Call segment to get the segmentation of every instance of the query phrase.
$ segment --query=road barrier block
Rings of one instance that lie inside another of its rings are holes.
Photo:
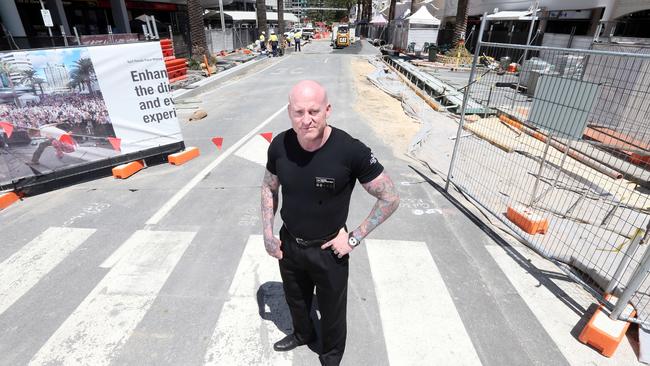
[[[183,151],[176,153],[168,155],[168,162],[173,165],[180,165],[186,163],[186,162],[199,156],[200,152],[199,148],[195,147],[188,147]]]
[[[139,160],[117,166],[112,169],[112,173],[115,178],[123,179],[127,178],[146,167],[144,160]]]
[[[598,350],[601,354],[607,357],[611,357],[615,352],[624,337],[626,332],[629,327],[630,323],[622,320],[612,320],[603,310],[603,305],[600,305],[593,315],[578,337],[581,342],[591,346]],[[635,311],[629,303],[623,313],[624,315],[635,316]],[[611,298],[608,294],[607,299]]]
[[[2,210],[8,207],[20,199],[20,196],[14,192],[6,192],[8,193],[0,194],[0,210]]]
[[[528,234],[534,235],[538,233],[543,234],[547,232],[549,225],[548,220],[534,213],[532,209],[519,205],[515,206],[508,206],[506,215],[508,219]]]

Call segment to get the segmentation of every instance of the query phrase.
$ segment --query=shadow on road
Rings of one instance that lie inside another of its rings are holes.
[[[261,318],[265,320],[272,321],[276,327],[286,335],[293,333],[292,321],[289,309],[285,299],[282,283],[271,281],[263,284],[258,288],[257,295],[258,311]],[[318,306],[316,298],[314,298],[310,315],[319,340],[321,339],[321,333],[320,320],[318,314]],[[315,353],[320,353],[320,341],[307,345]],[[274,342],[278,340],[270,340]]]

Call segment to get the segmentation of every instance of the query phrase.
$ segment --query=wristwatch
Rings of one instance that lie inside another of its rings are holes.
[[[351,247],[355,248],[361,242],[355,237],[354,237],[352,232],[349,233],[348,243]]]

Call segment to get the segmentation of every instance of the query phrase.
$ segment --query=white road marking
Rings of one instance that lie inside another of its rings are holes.
[[[625,337],[617,350],[615,358],[607,358],[601,355],[596,351],[578,341],[572,334],[572,330],[580,321],[581,317],[573,311],[545,286],[540,286],[539,281],[518,264],[499,246],[486,246],[488,251],[502,270],[511,283],[539,321],[543,328],[549,333],[563,355],[571,365],[634,365],[639,364],[637,358],[627,337]],[[586,309],[594,302],[579,285],[573,282],[561,282],[562,290],[566,292],[569,298],[577,302]],[[527,256],[531,264],[543,271],[559,272],[558,268],[553,264],[535,255]]]
[[[367,248],[370,266],[377,297],[389,363],[394,366],[407,365],[480,365],[481,363],[452,300],[425,243],[420,242],[374,240],[367,240]]]
[[[154,301],[157,295],[195,235],[189,232],[155,231],[137,231],[127,241],[136,243],[129,255],[120,260],[48,340],[31,360],[29,365],[47,365],[51,364],[74,365],[108,365],[119,350],[129,338]]]
[[[10,306],[27,292],[81,244],[97,230],[94,229],[50,227],[20,250],[8,258],[0,264],[0,314],[4,313]]]
[[[277,260],[269,256],[265,251],[262,235],[250,236],[229,290],[227,299],[221,312],[204,359],[206,365],[292,365],[292,352],[279,353],[272,350],[272,344],[285,336],[291,327],[291,320],[283,293]],[[263,304],[258,304],[258,299],[262,300]]]
[[[235,152],[235,155],[253,162],[265,167],[267,160],[267,151],[270,144],[265,138],[260,135],[258,135],[250,140],[243,146]]]
[[[224,152],[220,155],[193,178],[172,197],[146,222],[146,225],[155,225],[159,223],[165,215],[201,181],[217,166],[246,142],[283,111],[287,108],[286,104],[272,115],[252,130]]]

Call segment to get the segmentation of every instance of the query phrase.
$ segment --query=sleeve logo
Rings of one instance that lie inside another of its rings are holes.
[[[369,161],[370,165],[377,163],[377,160],[373,153],[371,151],[370,159]]]

